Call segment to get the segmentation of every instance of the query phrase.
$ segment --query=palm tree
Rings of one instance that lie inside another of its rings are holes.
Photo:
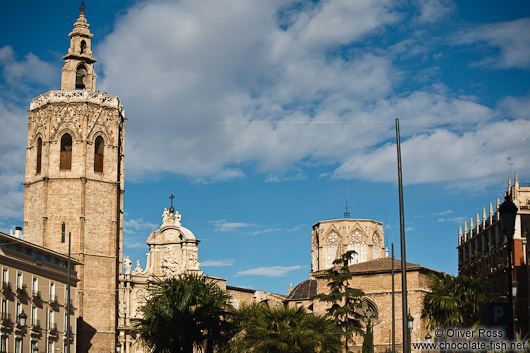
[[[304,308],[290,308],[283,306],[272,308],[262,305],[255,305],[244,307],[236,311],[234,322],[238,331],[232,343],[229,352],[282,353],[340,352],[341,348],[340,336],[341,332],[332,321],[324,317],[307,313]]]
[[[135,325],[141,339],[150,353],[193,353],[194,348],[201,347],[204,352],[213,352],[214,348],[222,346],[229,338],[230,325],[226,319],[229,314],[226,309],[226,303],[230,297],[214,283],[202,276],[190,275],[183,275],[175,278],[170,278],[154,283],[147,302],[141,309],[143,317],[137,320]]]
[[[432,276],[430,287],[431,292],[425,295],[422,312],[422,318],[425,318],[430,328],[436,327],[459,326],[475,326],[479,321],[479,303],[491,302],[496,298],[495,294],[488,292],[488,281],[485,277],[479,276],[468,276],[462,275],[455,277],[443,273]]]

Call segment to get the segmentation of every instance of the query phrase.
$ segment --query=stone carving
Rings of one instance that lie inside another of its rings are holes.
[[[141,265],[140,264],[140,260],[137,260],[136,267],[132,272],[132,275],[140,274],[142,271]]]
[[[123,262],[125,270],[125,274],[130,274],[131,272],[132,262],[128,256],[123,260]]]
[[[163,223],[167,223],[170,214],[167,208],[164,208],[162,216],[163,222]]]
[[[165,258],[162,263],[162,273],[163,273],[165,277],[175,277],[179,275],[180,274],[178,261],[174,258]],[[169,252],[166,252],[166,256],[168,256]]]
[[[125,317],[126,315],[125,316],[126,305],[124,301],[119,301],[118,309],[120,318],[121,317]]]

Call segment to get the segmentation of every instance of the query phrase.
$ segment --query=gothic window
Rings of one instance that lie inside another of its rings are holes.
[[[61,137],[60,154],[60,170],[69,170],[71,169],[72,157],[72,138],[70,134],[66,133]]]
[[[377,306],[373,301],[368,298],[363,298],[362,301],[362,309],[363,315],[366,319],[370,319],[372,322],[378,319],[378,310]]]
[[[367,245],[365,240],[360,232],[356,231],[350,238],[348,246],[348,251],[353,250],[355,252],[349,261],[350,265],[359,263],[367,261]]]
[[[329,268],[333,266],[333,262],[336,258],[340,237],[337,233],[333,232],[328,237],[325,248],[325,268]]]
[[[85,66],[81,64],[81,65],[78,66],[76,73],[76,82],[75,89],[85,89],[84,79],[87,74],[87,70]]]
[[[379,237],[377,233],[374,233],[373,238],[372,236],[373,244],[372,251],[373,249],[372,259],[375,260],[379,258],[380,256],[380,242]]]
[[[36,172],[37,174],[41,173],[42,159],[42,140],[40,136],[37,141],[36,161]]]
[[[103,173],[103,168],[104,146],[104,142],[102,137],[98,136],[95,141],[94,158],[94,171],[97,172]]]
[[[85,40],[82,40],[80,44],[80,53],[83,54],[85,52],[86,48],[86,44]]]

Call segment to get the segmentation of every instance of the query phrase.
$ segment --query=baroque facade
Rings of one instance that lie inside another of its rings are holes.
[[[180,213],[172,208],[164,210],[162,216],[162,224],[160,228],[151,232],[146,241],[149,248],[147,255],[146,268],[142,269],[138,259],[134,268],[128,256],[123,260],[123,271],[120,275],[119,288],[119,305],[118,343],[123,349],[122,353],[145,353],[145,348],[138,339],[134,326],[134,319],[141,318],[141,306],[144,305],[149,296],[150,284],[158,280],[189,274],[203,275],[198,258],[198,247],[199,241],[190,230],[182,226]],[[248,304],[252,302],[263,303],[270,306],[283,305],[284,296],[267,292],[230,286],[226,285],[226,279],[209,276],[204,276],[231,295],[231,304],[236,308],[242,304]]]
[[[84,264],[77,269],[79,281],[76,301],[78,305],[78,352],[114,352],[116,343],[116,328],[117,280],[121,265],[123,194],[123,166],[124,112],[120,100],[115,96],[96,91],[96,77],[93,66],[97,60],[92,56],[91,45],[92,36],[83,9],[70,35],[70,45],[62,72],[61,89],[49,91],[32,100],[29,111],[25,182],[24,219],[24,231],[27,241],[63,254],[68,253],[68,234],[71,234],[71,255]]]

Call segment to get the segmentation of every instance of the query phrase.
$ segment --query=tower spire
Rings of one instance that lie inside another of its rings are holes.
[[[348,211],[348,187],[346,187],[346,206],[344,216],[344,218],[350,218],[350,213]]]
[[[91,45],[91,40],[93,36],[89,29],[89,25],[85,17],[85,12],[86,8],[83,0],[80,7],[80,13],[78,18],[74,25],[73,31],[69,33],[70,41],[70,46],[67,55],[63,56],[65,63],[62,69],[61,88],[63,90],[85,89],[91,91],[96,91],[96,75],[93,68],[93,64],[98,61],[92,56]]]

